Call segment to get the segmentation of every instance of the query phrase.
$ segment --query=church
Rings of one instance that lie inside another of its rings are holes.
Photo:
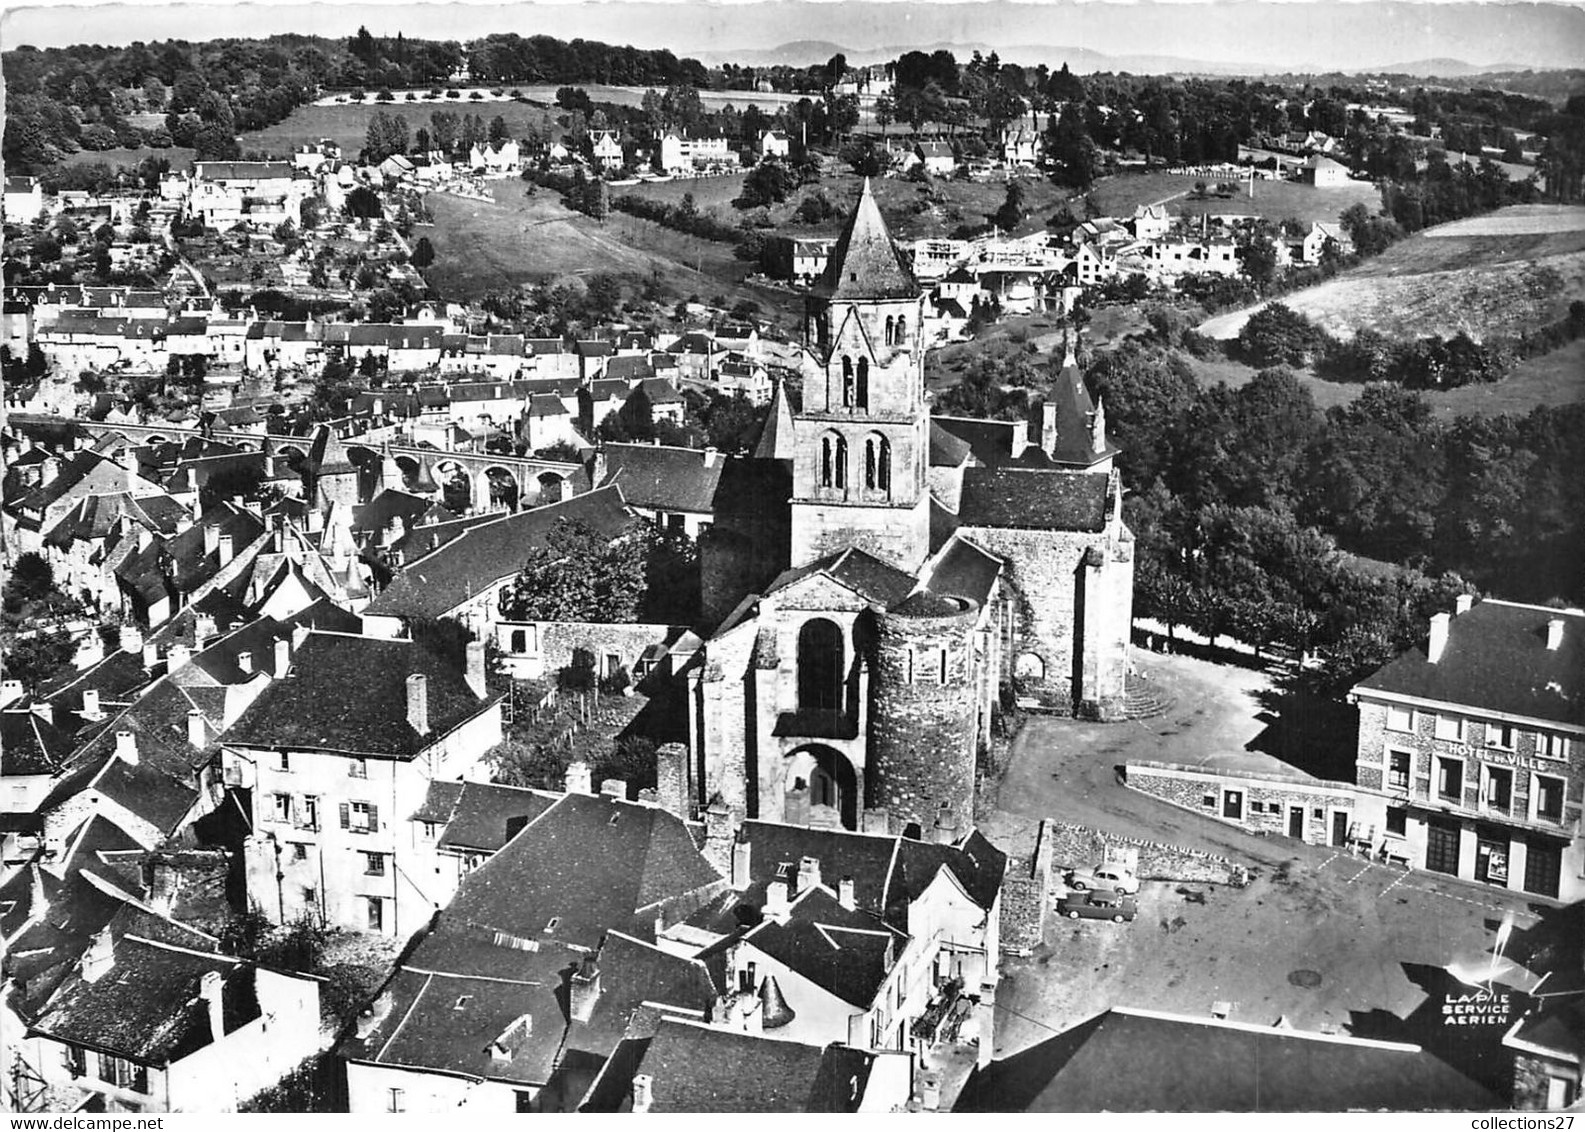
[[[690,671],[690,792],[696,804],[762,820],[924,836],[972,826],[976,759],[1003,690],[1049,709],[1103,720],[1122,716],[1129,663],[1134,541],[1121,516],[1122,488],[1101,405],[1093,404],[1070,354],[1037,420],[1015,422],[933,417],[924,377],[924,293],[890,236],[867,180],[821,278],[806,297],[801,405],[780,387],[755,453],[724,472],[715,525],[699,542],[706,612],[718,624]]]

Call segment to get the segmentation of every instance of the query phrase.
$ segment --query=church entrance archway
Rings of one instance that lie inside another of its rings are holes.
[[[831,747],[815,744],[796,749],[789,755],[784,775],[783,816],[789,824],[856,829],[858,804],[857,778],[852,765],[846,757]]]
[[[825,618],[815,618],[806,622],[799,631],[797,654],[798,680],[798,704],[800,712],[823,711],[840,711],[843,705],[843,668],[844,650],[842,629],[834,622]]]

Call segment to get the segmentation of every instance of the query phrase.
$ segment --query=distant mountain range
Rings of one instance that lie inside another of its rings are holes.
[[[893,61],[905,52],[949,50],[962,61],[978,51],[987,56],[994,51],[1002,61],[1034,67],[1044,62],[1054,70],[1066,63],[1075,74],[1103,72],[1146,74],[1194,74],[1227,75],[1256,73],[1246,64],[1163,55],[1109,54],[1080,47],[1047,45],[997,47],[983,42],[910,44],[861,49],[821,40],[795,40],[770,49],[709,50],[694,55],[709,66],[730,63],[747,66],[779,66],[806,67],[825,63],[836,54],[843,54],[851,66]],[[1452,78],[1521,71],[1531,68],[1515,63],[1479,65],[1453,58],[1432,58],[1384,65],[1324,68],[1341,73],[1380,73]],[[1321,68],[1282,68],[1287,71],[1320,73]]]

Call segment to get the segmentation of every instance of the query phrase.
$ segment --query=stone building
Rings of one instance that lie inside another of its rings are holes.
[[[1479,602],[1467,595],[1459,598],[1454,612],[1434,615],[1427,639],[1359,683],[1350,693],[1360,712],[1356,772],[1359,800],[1355,813],[1373,844],[1390,842],[1414,866],[1515,891],[1574,902],[1585,895],[1585,845],[1579,830],[1585,794],[1585,711],[1581,685],[1585,672],[1585,613],[1487,599]]]
[[[690,671],[691,721],[690,801],[695,810],[716,799],[739,817],[893,831],[930,827],[944,812],[964,829],[971,823],[976,750],[989,739],[992,713],[1003,688],[1057,709],[1106,719],[1122,716],[1127,676],[1134,545],[1120,514],[1122,490],[1100,407],[1092,403],[1072,359],[1034,425],[931,417],[923,367],[923,294],[866,184],[822,278],[807,298],[802,406],[796,411],[778,388],[765,435],[750,460],[779,491],[757,494],[751,516],[719,508],[700,546],[705,608],[720,624]],[[785,515],[785,541],[768,536],[776,515]]]

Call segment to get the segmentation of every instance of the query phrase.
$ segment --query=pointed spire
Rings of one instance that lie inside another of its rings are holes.
[[[795,455],[794,421],[783,382],[777,380],[770,409],[753,453],[754,459],[776,460],[793,459]]]
[[[762,1025],[765,1030],[779,1028],[788,1024],[796,1018],[796,1013],[787,1002],[774,976],[767,976],[761,984],[758,995],[762,1008]]]
[[[857,203],[830,256],[826,273],[817,288],[818,292],[832,299],[915,299],[921,292],[906,261],[893,242],[872,192],[870,180],[866,177]]]
[[[1096,397],[1096,407],[1091,420],[1091,439],[1093,451],[1098,454],[1104,452],[1106,448],[1106,427],[1103,395]]]

